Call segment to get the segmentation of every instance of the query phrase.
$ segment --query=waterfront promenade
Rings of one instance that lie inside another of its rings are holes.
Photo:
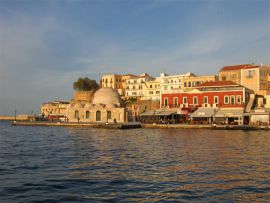
[[[141,124],[140,122],[120,123],[108,123],[110,124],[102,123],[91,123],[63,122],[49,122],[39,121],[41,122],[33,121],[19,121],[15,122],[12,122],[12,125],[17,126],[52,126],[73,127],[88,127],[95,128],[116,129],[129,129],[140,128],[161,129],[206,129],[227,130],[270,130],[270,126],[261,126],[239,125],[203,125],[181,124]]]

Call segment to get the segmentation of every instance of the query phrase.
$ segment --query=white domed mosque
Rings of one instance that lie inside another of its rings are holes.
[[[87,96],[84,95],[90,92],[76,92],[74,98],[71,102],[69,106],[67,107],[67,111],[66,115],[69,122],[102,122],[107,123],[105,122],[112,123],[117,122],[121,123],[124,122],[128,122],[129,115],[127,109],[117,90],[110,88],[101,88],[92,95],[91,96],[87,95]]]

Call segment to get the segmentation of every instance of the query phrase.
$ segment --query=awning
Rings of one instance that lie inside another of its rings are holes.
[[[216,113],[218,109],[216,108],[203,107],[199,108],[189,116],[193,118],[195,117],[206,118],[212,117],[215,113]]]
[[[139,115],[142,116],[169,116],[173,114],[177,114],[177,111],[173,110],[174,111],[170,110],[150,110],[145,112]]]
[[[234,108],[236,109],[231,108],[225,109],[226,108],[221,109],[223,108],[219,109],[215,114],[214,117],[242,117],[244,114],[244,109],[242,108]]]

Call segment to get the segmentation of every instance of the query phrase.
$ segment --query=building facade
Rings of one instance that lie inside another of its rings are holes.
[[[117,90],[120,95],[123,96],[125,95],[126,81],[126,80],[130,78],[135,77],[134,75],[128,74],[124,75],[112,74],[106,74],[108,75],[103,75],[100,81],[100,86],[103,88],[109,87]]]
[[[245,107],[245,106],[249,100],[249,95],[253,92],[248,89],[240,85],[230,81],[220,81],[216,82],[207,82],[200,85],[191,91],[174,93],[163,93],[161,99],[161,107],[171,108],[174,107],[180,107],[193,108],[195,109],[199,107],[217,107],[222,108]]]
[[[133,76],[127,79],[126,78],[125,87],[125,97],[128,98],[140,98],[144,96],[144,92],[146,84],[146,82],[154,80],[154,78],[149,75],[145,73],[138,76]]]
[[[141,99],[142,100],[150,100],[159,101],[160,99],[160,92],[161,94],[160,85],[160,77],[155,78],[154,80],[148,81],[145,82],[145,85],[143,85],[143,95]]]
[[[63,101],[55,101],[51,102],[47,102],[42,104],[40,108],[41,108],[41,114],[42,114],[44,118],[49,118],[47,119],[53,118],[57,118],[64,117],[66,113],[66,110],[69,104],[69,102]]]
[[[160,77],[160,81],[161,93],[172,92],[170,91],[178,90],[182,89],[184,84],[183,83],[183,79],[187,77],[195,76],[193,73],[189,73],[176,75],[169,75],[165,73],[161,73]]]
[[[112,123],[121,122],[119,123],[128,122],[129,118],[128,112],[123,101],[120,96],[116,89],[109,87],[106,88],[102,88],[95,92],[92,99],[87,101],[87,100],[81,101],[83,100],[78,100],[74,99],[67,108],[66,115],[68,122],[95,122]]]
[[[219,72],[219,80],[222,81],[232,81],[242,85],[250,89],[255,91],[256,94],[261,95],[266,95],[270,94],[270,65],[264,64],[259,65],[249,64],[242,64],[244,65],[227,66],[223,67]]]

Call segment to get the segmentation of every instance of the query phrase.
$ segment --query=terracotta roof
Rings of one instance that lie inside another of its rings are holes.
[[[199,85],[196,87],[210,87],[225,86],[238,86],[240,85],[236,83],[231,81],[209,81],[211,82],[206,82]]]
[[[249,64],[242,64],[240,65],[229,66],[225,66],[218,72],[226,71],[239,70],[244,69],[248,67],[252,67],[255,65]]]

